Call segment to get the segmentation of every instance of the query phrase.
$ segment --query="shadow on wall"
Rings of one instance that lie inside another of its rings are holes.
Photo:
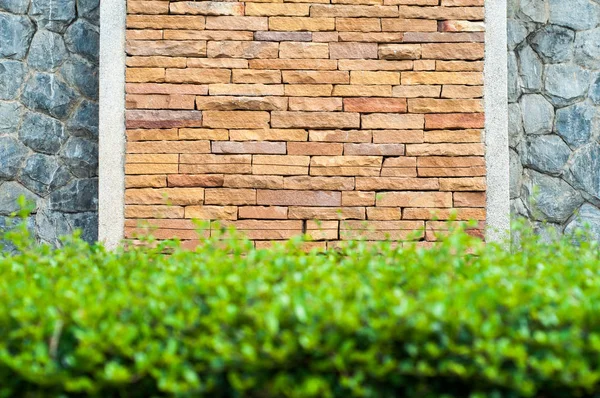
[[[596,239],[600,239],[600,145],[598,141],[600,134],[600,2],[596,0],[509,0],[508,19],[509,67],[509,111],[511,194],[512,213],[533,219],[541,234],[552,228],[567,233],[588,222]]]
[[[85,239],[89,241],[97,240],[98,93],[99,0],[0,0],[0,230],[10,213],[16,210],[16,199],[22,195],[36,203],[36,210],[29,226],[40,241],[56,245],[58,236],[68,234],[76,228],[81,228]]]

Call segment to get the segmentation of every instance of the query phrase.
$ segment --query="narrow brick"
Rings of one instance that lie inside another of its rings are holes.
[[[381,31],[381,24],[380,19],[376,18],[336,18],[336,30],[340,32],[348,31],[351,32],[374,32]]]
[[[262,84],[211,84],[209,87],[209,94],[212,96],[218,95],[225,96],[229,95],[232,96],[280,96],[284,94],[284,89],[283,85],[273,84],[268,85]]]
[[[354,178],[350,177],[322,177],[300,176],[296,176],[292,177],[284,177],[284,189],[301,190],[335,190],[346,191],[354,189]]]
[[[200,110],[238,111],[261,111],[284,110],[288,109],[288,99],[283,97],[263,96],[250,96],[246,97],[242,96],[202,96],[200,97],[196,97],[196,107]]]
[[[231,141],[307,141],[308,132],[303,129],[244,129],[242,130],[230,130]]]
[[[260,190],[257,193],[257,204],[262,205],[298,206],[313,206],[316,204],[323,207],[332,207],[341,206],[341,193],[332,191],[296,191],[290,190],[282,191]]]
[[[377,43],[346,42],[333,42],[329,43],[330,57],[332,59],[374,59],[378,57],[377,51],[378,51]]]
[[[256,16],[309,16],[310,5],[308,4],[273,3],[265,3],[247,2],[245,10],[245,15]]]
[[[344,155],[357,156],[365,156],[363,155],[372,156],[400,156],[404,155],[405,149],[403,144],[375,144],[363,143],[359,144],[349,143],[345,143],[344,146]]]
[[[169,8],[170,14],[204,15],[218,16],[225,15],[225,16],[244,15],[244,3],[212,1],[186,1],[182,2],[177,2],[171,3]]]
[[[350,75],[351,84],[364,85],[383,84],[392,85],[400,83],[400,72],[380,71],[352,71]]]
[[[167,177],[168,185],[170,187],[220,187],[223,185],[224,177],[223,175],[190,175],[181,174],[177,175],[171,175]]]
[[[409,98],[436,98],[440,96],[442,86],[438,85],[416,85],[412,86],[408,85],[402,85],[398,86],[394,86],[392,92],[392,97]]]
[[[205,191],[205,204],[210,205],[252,205],[256,204],[256,190],[252,189],[240,189],[218,188],[207,188]]]
[[[462,114],[429,114],[425,116],[425,129],[435,129],[472,128],[483,128],[484,126],[485,117],[483,113],[474,113]]]
[[[205,18],[202,16],[186,16],[164,15],[129,15],[127,18],[127,28],[132,29],[187,29],[192,30],[196,29],[201,30],[205,28]]]
[[[308,142],[291,142],[287,144],[288,154],[293,155],[307,155],[330,156],[335,156],[342,155],[344,149],[343,144],[339,143],[330,143]]]
[[[424,125],[424,116],[415,114],[405,114],[383,113],[378,113],[374,114],[362,115],[362,128],[385,129],[423,129]]]
[[[229,132],[225,129],[215,129],[184,128],[180,129],[179,128],[178,137],[181,140],[217,140],[217,141],[229,139]]]
[[[485,192],[457,192],[453,194],[454,203],[454,207],[486,207],[486,196]]]
[[[289,110],[294,111],[342,111],[342,98],[324,98],[298,97],[294,97],[289,99]],[[347,111],[354,112],[349,110]]]
[[[367,214],[367,220],[376,220],[387,221],[400,220],[402,217],[401,210],[398,208],[385,208],[370,207],[366,208]]]
[[[302,59],[308,59],[319,58],[324,59],[329,58],[329,43],[317,43],[295,42],[282,42],[279,46],[279,58],[286,59],[293,59],[297,58]]]
[[[221,30],[225,28],[229,30],[256,31],[263,31],[268,30],[268,18],[264,17],[246,16],[208,16],[206,19],[206,29],[213,30]]]
[[[279,219],[283,220],[287,219],[288,208],[279,206],[244,206],[239,208],[239,219]]]
[[[372,138],[372,134],[371,131],[365,130],[310,130],[309,133],[309,141],[324,142],[371,142]]]
[[[440,190],[445,191],[486,191],[486,181],[485,177],[466,177],[464,178],[440,178]]]
[[[378,144],[420,143],[424,142],[424,132],[421,130],[376,130],[372,132],[373,136],[373,143]]]
[[[480,143],[452,144],[451,143],[437,144],[425,143],[427,144],[408,144],[406,147],[407,156],[484,156],[484,145]]]
[[[288,218],[291,219],[318,220],[347,220],[351,219],[358,220],[365,220],[366,216],[365,207],[341,207],[337,208],[315,207],[289,207]]]
[[[283,83],[308,84],[348,84],[350,81],[350,76],[348,72],[340,71],[282,71]]]
[[[472,113],[483,112],[483,104],[481,100],[473,99],[408,99],[408,110],[412,113]]]
[[[385,192],[377,194],[376,201],[376,206],[387,207],[415,207],[419,208],[426,207],[438,207],[443,208],[452,206],[452,193],[448,192],[416,192],[408,191],[406,192]]]
[[[203,126],[213,128],[267,128],[269,123],[270,115],[268,112],[236,111],[205,111],[204,114]]]
[[[129,175],[125,177],[125,188],[161,188],[167,186],[167,175]]]
[[[192,153],[210,153],[210,141],[149,141],[147,142],[128,142],[126,150],[127,153],[169,153],[173,154]]]
[[[349,191],[343,191],[342,194],[342,206],[374,206],[376,199],[376,192]]]
[[[301,17],[271,17],[269,20],[269,24],[268,29],[271,31],[306,31],[310,32],[331,31],[335,29],[335,18],[323,18]]]
[[[206,53],[209,58],[241,58],[246,59],[269,58],[277,58],[279,53],[279,44],[270,42],[238,41],[212,41],[207,44]]]
[[[405,113],[407,110],[407,104],[406,99],[394,98],[359,98],[344,98],[344,111],[349,112],[372,113]]]
[[[399,17],[398,7],[394,6],[390,6],[374,5],[370,6],[362,5],[328,5],[316,4],[311,7],[310,13],[311,17]]]
[[[167,205],[187,205],[202,204],[204,200],[204,189],[200,188],[162,188],[158,189],[150,188],[143,188],[139,189],[129,189],[125,191],[125,204],[135,204],[152,205],[156,204]]]
[[[286,154],[286,143],[282,142],[253,142],[249,141],[245,142],[232,142],[221,141],[212,143],[212,152],[215,153],[260,154]]]
[[[356,128],[360,126],[360,115],[356,113],[315,112],[272,112],[272,118],[271,123],[273,127],[286,128]]]
[[[184,207],[178,206],[152,205],[150,206],[144,205],[125,205],[125,217],[130,218],[146,218],[179,219],[184,217]]]
[[[441,98],[463,99],[478,98],[483,98],[483,86],[475,86],[453,85],[445,85],[442,89],[442,93]],[[479,113],[483,111],[480,107]]]
[[[437,190],[441,187],[437,178],[413,178],[391,177],[356,177],[356,190],[372,191],[391,190],[402,191],[413,190],[411,191],[420,190],[424,191]]]
[[[401,80],[403,85],[415,85],[419,84],[426,85],[441,85],[445,84],[464,85],[483,85],[483,74],[476,72],[401,72]]]
[[[187,206],[185,209],[185,218],[189,219],[208,220],[237,220],[237,207],[233,206]]]
[[[479,60],[484,58],[484,47],[483,43],[436,43],[434,44],[422,44],[422,57],[425,59],[461,60]]]
[[[378,46],[378,55],[379,59],[390,60],[411,60],[420,59],[422,50],[420,44],[383,44]]]
[[[413,61],[409,60],[398,61],[378,60],[349,60],[339,59],[339,70],[348,70],[371,71],[403,71],[412,70],[413,66]]]
[[[287,32],[265,31],[259,32],[254,32],[254,39],[260,41],[269,41],[280,42],[284,41],[303,42],[307,42],[312,41],[313,37],[313,32]]]
[[[162,56],[185,57],[204,57],[207,53],[207,49],[206,42],[202,41],[175,41],[171,40],[157,41],[133,40],[129,40],[126,44],[126,51],[128,55],[145,56]]]
[[[246,188],[269,189],[283,189],[283,176],[261,175],[225,175],[224,187],[237,188]]]

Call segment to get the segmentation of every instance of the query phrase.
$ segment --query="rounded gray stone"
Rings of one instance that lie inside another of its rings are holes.
[[[29,151],[28,151],[26,147],[15,138],[8,136],[0,136],[0,180],[14,179],[17,175]]]
[[[583,199],[577,190],[576,190],[560,178],[551,177],[529,169],[525,174],[522,196],[532,218],[539,221],[547,221],[557,223],[564,223],[583,202]]]
[[[99,91],[98,68],[82,58],[73,56],[62,66],[60,70],[63,77],[68,83],[76,88],[85,97],[92,100],[98,100],[99,95]]]
[[[554,108],[542,95],[536,94],[528,94],[521,97],[521,109],[524,116],[523,119],[524,130],[527,135],[533,135],[546,134],[551,133],[554,119]]]
[[[75,0],[32,0],[31,8],[29,14],[31,16],[35,19],[39,27],[58,32],[63,32],[76,17],[76,7]]]
[[[513,199],[517,198],[519,195],[521,187],[521,178],[523,170],[520,157],[518,153],[511,148],[509,151],[509,157],[510,189],[510,198]]]
[[[550,8],[550,14],[549,23],[567,27],[577,30],[586,30],[594,28],[600,24],[600,4],[593,0],[549,0]]]
[[[85,100],[80,103],[80,104],[67,124],[67,130],[70,135],[77,136],[91,137],[97,140],[98,136],[99,116],[99,107],[97,103]]]
[[[558,63],[565,62],[571,59],[573,55],[573,46],[575,39],[575,32],[569,29],[553,25],[547,25],[535,33],[530,39],[530,43],[533,48],[542,58],[547,63]]]
[[[67,48],[72,52],[80,55],[92,62],[96,64],[98,63],[99,49],[99,32],[97,27],[83,19],[79,19],[68,28],[65,34],[65,40]]]
[[[68,167],[72,174],[79,178],[97,177],[98,169],[98,146],[96,142],[80,137],[71,137],[64,146],[61,152],[61,156],[65,163]]]
[[[23,143],[32,149],[37,152],[48,154],[56,154],[67,139],[63,124],[58,120],[42,114],[34,112],[27,112],[23,118],[23,122],[19,130],[19,137]]]
[[[6,102],[0,101],[0,134],[12,134],[16,132],[20,122],[23,114],[24,108],[20,103],[16,102]]]
[[[575,43],[575,59],[578,64],[591,69],[600,69],[600,28],[578,33]]]
[[[508,122],[509,144],[510,148],[516,148],[523,138],[524,134],[523,120],[520,106],[518,103],[508,104]]]
[[[548,0],[520,0],[520,7],[521,13],[527,17],[530,21],[540,23],[544,23],[548,20],[549,14]]]
[[[519,99],[520,93],[518,73],[518,64],[517,59],[515,53],[511,51],[508,54],[508,80],[507,84],[508,88],[508,99],[509,103],[515,102]]]
[[[5,215],[9,215],[14,212],[17,212],[20,208],[18,202],[21,196],[23,197],[28,201],[36,204],[39,198],[20,184],[14,181],[8,181],[0,185],[0,214]]]
[[[557,110],[556,117],[555,130],[557,134],[561,136],[572,148],[576,148],[588,143],[592,134],[592,127],[594,118],[596,114],[596,108],[588,101]]]
[[[67,213],[73,213],[91,211],[97,211],[98,205],[98,179],[79,179],[72,181],[65,186],[58,189],[50,195],[49,207],[50,209]]]
[[[599,72],[594,79],[589,91],[589,97],[595,105],[600,105],[600,74]]]
[[[70,235],[77,230],[81,230],[81,238],[90,243],[96,242],[98,238],[98,215],[94,212],[70,213],[64,213],[45,209],[36,213],[36,223],[38,227],[38,236],[41,241],[56,247],[61,245],[60,237]]]
[[[600,199],[600,144],[594,143],[580,149],[573,154],[570,164],[568,177],[574,186],[582,190],[596,199]]]
[[[565,229],[565,234],[572,235],[582,232],[590,239],[596,241],[600,241],[600,210],[594,206],[586,202],[579,210],[575,218],[569,222]]]
[[[15,99],[23,82],[25,76],[27,72],[24,64],[20,61],[6,60],[2,60],[0,63],[0,100],[11,100]]]
[[[21,60],[25,58],[35,31],[35,26],[28,17],[0,13],[0,58],[5,58]]]
[[[42,71],[48,71],[53,70],[60,66],[68,56],[67,50],[64,42],[62,36],[54,32],[44,30],[40,30],[35,35],[32,41],[27,61],[28,65],[33,68]]]
[[[526,38],[528,34],[528,30],[524,22],[518,20],[512,19],[507,20],[507,38],[508,46],[509,50],[513,50]]]
[[[29,5],[29,0],[0,0],[0,9],[14,14],[24,14],[27,12]]]
[[[558,106],[565,106],[579,99],[583,98],[590,84],[590,72],[587,70],[575,65],[565,64],[554,64],[546,66],[545,85],[545,90],[551,97],[554,104]]]
[[[99,24],[99,19],[100,7],[99,0],[77,0],[77,9],[79,17],[85,18],[89,21],[97,25]]]
[[[570,149],[561,138],[555,135],[545,135],[541,136],[529,136],[526,141],[523,147],[523,165],[544,173],[557,175],[560,174],[567,162],[571,153]]]
[[[527,92],[533,92],[540,91],[542,87],[543,64],[537,55],[529,45],[525,45],[518,51],[519,65],[519,73],[521,80],[523,89]]]
[[[63,119],[67,117],[71,112],[77,100],[77,94],[67,84],[52,74],[44,73],[36,73],[29,78],[25,84],[21,98],[24,104],[29,108],[34,110],[43,111],[56,118]]]
[[[28,158],[24,167],[21,173],[20,180],[23,185],[33,192],[41,196],[45,196],[57,188],[65,185],[72,177],[65,166],[59,163],[55,157],[41,154],[34,154]]]

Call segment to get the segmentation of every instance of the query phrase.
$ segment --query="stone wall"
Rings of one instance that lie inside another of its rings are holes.
[[[549,228],[555,228],[562,232],[569,232],[586,222],[592,226],[595,235],[600,239],[600,145],[598,141],[600,134],[600,0],[509,0],[509,32],[509,109],[511,194],[513,214],[532,218],[543,234]]]
[[[373,0],[282,2],[192,2],[128,1],[127,92],[126,237],[135,237],[137,223],[145,219],[159,227],[159,237],[176,237],[193,242],[195,234],[191,218],[219,221],[236,227],[261,244],[307,232],[323,243],[364,236],[367,240],[404,239],[411,230],[426,227],[422,240],[434,240],[431,230],[445,226],[445,221],[455,208],[460,219],[485,220],[485,166],[482,140],[483,116],[483,0]]]
[[[76,228],[81,228],[86,239],[92,241],[97,238],[97,192],[98,88],[99,0],[0,0],[0,228],[6,224],[6,216],[16,209],[16,199],[22,195],[36,203],[36,210],[30,224],[39,241],[57,244],[57,236],[69,233]]]

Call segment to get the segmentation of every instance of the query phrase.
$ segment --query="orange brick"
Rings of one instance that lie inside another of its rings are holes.
[[[371,131],[367,130],[309,130],[309,140],[319,142],[371,142],[372,136]]]
[[[222,175],[208,175],[204,174],[200,175],[191,175],[180,174],[176,175],[172,175],[168,176],[168,187],[219,187],[223,186],[224,176]]]
[[[479,85],[483,84],[483,74],[478,72],[401,72],[401,80],[403,85],[414,85],[418,84],[427,85],[441,85],[445,84],[468,85]]]
[[[127,27],[130,29],[195,29],[203,30],[205,26],[205,18],[202,16],[185,16],[163,15],[129,15],[127,18]]]
[[[380,220],[384,221],[397,220],[401,220],[402,218],[401,210],[398,208],[385,208],[369,207],[366,209],[367,213],[367,220]]]
[[[486,191],[486,181],[485,177],[467,177],[465,178],[440,178],[440,190],[445,191]]]
[[[260,190],[257,193],[257,204],[262,205],[296,206],[313,206],[317,204],[320,206],[335,207],[341,205],[341,193],[332,191],[300,191],[290,190],[282,191]]]
[[[239,219],[287,219],[288,209],[287,207],[271,206],[244,206],[239,208]]]
[[[387,177],[356,177],[356,189],[365,191],[376,190],[396,190],[400,191],[431,190],[437,190],[441,187],[437,178],[409,178]]]
[[[183,56],[197,57],[206,56],[207,52],[206,42],[202,41],[175,41],[169,40],[157,41],[135,40],[128,40],[126,46],[126,52],[128,55],[147,56],[162,56],[185,57]]]
[[[127,153],[171,153],[175,154],[180,153],[210,153],[210,145],[209,141],[150,141],[146,142],[131,142],[127,143]]]
[[[157,15],[162,14],[168,14],[169,8],[169,1],[164,1],[130,0],[127,4],[127,14],[155,14]]]
[[[237,70],[232,70],[232,83],[263,83],[267,84],[274,83],[281,83],[281,72],[277,70],[259,70],[241,69]]]
[[[424,132],[421,130],[373,130],[373,143],[381,144],[402,143],[420,143],[424,142]]]
[[[351,84],[363,85],[376,84],[392,84],[392,85],[400,83],[400,72],[376,71],[352,71],[350,75]]]
[[[246,188],[269,189],[283,189],[283,176],[261,175],[262,176],[254,175],[225,175],[224,187],[237,188]]]
[[[402,213],[403,213],[402,218],[406,220],[453,220],[462,221],[481,220],[485,220],[486,212],[484,208],[471,208],[449,209],[410,208],[405,208]]]
[[[161,68],[127,68],[126,75],[126,82],[165,82],[165,69]]]
[[[342,111],[342,98],[331,98],[297,97],[289,98],[289,110],[294,111]]]
[[[341,190],[345,191],[354,189],[354,179],[350,177],[320,177],[300,176],[284,177],[284,189],[301,190]]]
[[[256,204],[256,190],[252,189],[240,189],[218,188],[207,188],[205,191],[205,204],[210,205],[252,205]]]
[[[442,98],[479,98],[483,97],[483,86],[475,86],[445,85],[442,89]]]
[[[342,206],[374,206],[376,199],[376,192],[347,191],[343,191],[342,194]]]
[[[283,83],[309,84],[348,84],[350,81],[349,73],[344,71],[283,71]]]
[[[139,189],[127,189],[125,192],[125,204],[139,204],[150,205],[154,204],[175,205],[185,205],[202,204],[204,200],[204,189],[200,188],[163,188],[159,189],[147,188],[143,188]]]
[[[433,44],[422,44],[422,57],[426,59],[461,60],[481,60],[484,56],[484,45],[481,43],[437,43]]]
[[[356,113],[314,112],[272,112],[272,116],[271,123],[272,127],[283,128],[355,128],[360,127],[360,115]]]
[[[416,207],[420,208],[425,207],[438,207],[443,208],[452,206],[452,193],[448,192],[417,192],[407,191],[405,192],[388,192],[378,193],[376,199],[376,206],[381,207]]]
[[[349,219],[362,220],[366,219],[365,211],[365,207],[343,207],[335,208],[313,207],[289,207],[288,218],[293,219],[316,220],[345,220]]]
[[[408,156],[471,156],[475,155],[482,156],[484,155],[484,145],[480,143],[452,144],[434,144],[428,143],[426,144],[408,144],[406,147],[406,152]]]
[[[224,69],[196,69],[193,68],[189,69],[167,69],[166,74],[166,82],[173,83],[192,83],[196,84],[217,83],[225,83],[230,81],[231,77],[231,71]]]
[[[415,114],[405,114],[383,113],[378,113],[374,114],[362,115],[362,128],[383,129],[423,129],[424,125],[424,116]]]
[[[164,175],[130,175],[125,177],[125,188],[159,188],[167,186],[167,177]]]
[[[486,196],[485,192],[455,192],[454,195],[454,207],[486,207]]]
[[[335,27],[335,18],[292,17],[271,17],[269,20],[268,30],[275,31],[307,31],[311,32],[326,31],[332,31]]]
[[[270,116],[268,112],[235,111],[234,111],[207,111],[203,113],[203,126],[214,128],[264,128],[268,127]]]
[[[171,3],[169,8],[170,14],[208,15],[244,15],[244,3],[231,3],[215,1],[204,1],[196,2],[186,1],[184,2],[177,2]]]
[[[394,98],[362,98],[359,97],[355,98],[344,98],[344,110],[348,112],[353,112],[370,113],[374,112],[393,113],[403,113],[407,111],[407,104],[406,99]]]
[[[152,206],[140,205],[125,205],[125,217],[130,218],[183,218],[184,214],[184,208],[180,206],[172,206],[156,205]]]
[[[230,132],[231,140],[236,141],[306,141],[308,134],[307,130],[299,129],[253,129],[251,130],[231,130]]]
[[[477,128],[484,128],[484,124],[485,118],[483,113],[469,113],[465,114],[429,114],[425,116],[425,129],[441,129],[464,128],[468,129]]]
[[[204,220],[237,220],[237,207],[233,206],[187,206],[185,209],[185,218],[188,218]]]
[[[246,4],[245,15],[258,16],[309,16],[310,5],[306,4],[262,3],[248,2]]]
[[[408,99],[408,110],[412,113],[468,113],[483,112],[483,104],[481,100],[471,99]]]
[[[368,32],[381,31],[381,24],[380,19],[376,18],[336,18],[336,29],[341,32],[343,31],[364,32]]]
[[[321,155],[319,156],[329,155],[334,156],[338,155],[342,155],[343,151],[343,144],[339,143],[329,143],[307,142],[291,142],[287,144],[288,154],[293,155]]]

